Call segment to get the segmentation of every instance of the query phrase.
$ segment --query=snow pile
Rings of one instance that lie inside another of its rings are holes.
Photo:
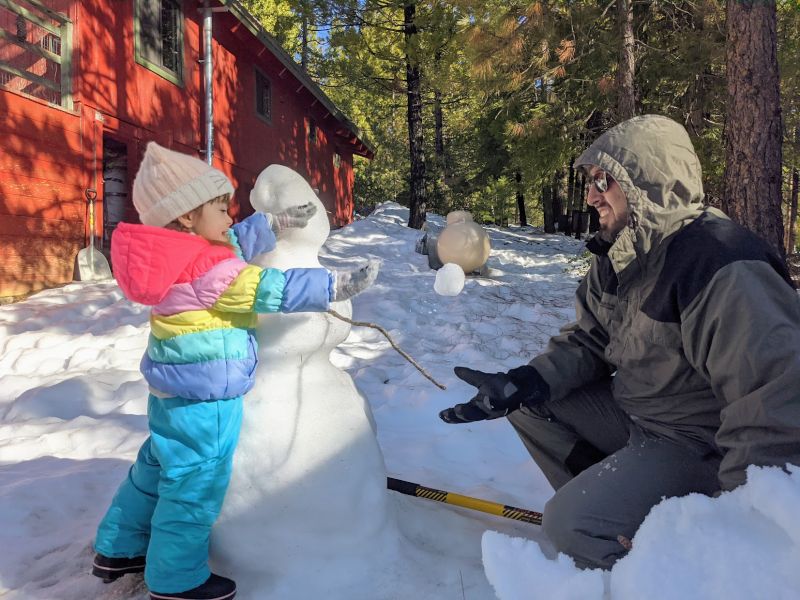
[[[539,545],[526,539],[509,537],[493,531],[486,531],[482,539],[482,549],[484,566],[486,574],[500,600],[590,600],[602,598],[604,587],[602,570],[583,571],[576,568],[572,559],[564,554],[559,554],[555,560],[548,559],[541,550]]]
[[[800,518],[800,473],[795,469],[790,477],[775,470],[753,469],[747,486],[713,500],[698,496],[669,500],[656,507],[634,540],[634,551],[609,574],[576,570],[569,559],[546,560],[536,541],[542,537],[538,527],[386,491],[382,501],[360,494],[351,516],[329,526],[360,528],[357,518],[383,523],[376,510],[385,501],[390,519],[380,561],[365,563],[359,552],[345,552],[329,561],[318,560],[331,545],[322,514],[302,511],[311,505],[316,482],[357,462],[348,453],[379,459],[368,415],[374,416],[379,448],[390,477],[510,505],[541,510],[553,491],[505,419],[456,426],[441,423],[437,412],[474,396],[474,388],[453,376],[458,364],[495,372],[514,367],[541,351],[560,325],[574,317],[573,294],[586,263],[581,242],[559,235],[545,235],[530,228],[486,229],[492,248],[485,275],[468,278],[459,296],[443,298],[433,290],[436,274],[413,248],[420,232],[405,227],[409,210],[388,202],[368,217],[330,235],[321,249],[321,263],[329,268],[354,268],[371,254],[384,260],[376,285],[352,300],[353,319],[383,325],[399,345],[449,389],[441,392],[392,349],[387,339],[373,329],[357,327],[329,354],[337,387],[356,385],[347,395],[293,397],[300,402],[244,404],[252,429],[242,436],[246,469],[272,473],[257,485],[276,492],[268,506],[286,521],[273,526],[268,552],[298,557],[290,533],[298,532],[297,542],[319,539],[319,554],[300,582],[303,565],[265,565],[261,578],[231,566],[228,573],[239,582],[241,600],[328,598],[332,600],[366,600],[413,597],[423,600],[490,600],[519,598],[576,599],[735,600],[800,598]],[[147,600],[141,579],[132,575],[108,586],[90,575],[94,530],[147,433],[147,390],[138,369],[149,331],[147,308],[126,301],[114,282],[79,283],[43,292],[23,302],[0,307],[0,550],[0,596],[5,600]],[[303,335],[292,338],[293,352],[268,359],[288,362],[344,337],[339,322],[331,322],[325,340]],[[339,448],[297,425],[301,420],[342,429]],[[263,348],[280,348],[281,328],[277,324]],[[443,219],[432,214],[429,220],[443,227]],[[259,377],[274,373],[267,362]],[[323,383],[310,381],[307,388],[319,390]],[[253,512],[254,524],[267,515]],[[247,453],[248,444],[264,448]],[[247,494],[240,480],[237,495]],[[371,494],[382,493],[373,481]],[[318,246],[306,252],[315,259]],[[282,498],[294,506],[279,507]]]
[[[405,227],[409,210],[388,202],[368,217],[331,234],[322,246],[321,261],[327,268],[357,268],[370,254],[384,260],[376,285],[353,300],[353,319],[382,324],[401,347],[449,389],[439,390],[391,348],[389,342],[374,329],[355,327],[329,356],[334,366],[347,372],[369,408],[352,404],[321,407],[310,401],[294,406],[302,412],[290,415],[290,406],[244,405],[262,426],[265,446],[292,449],[285,465],[295,474],[294,487],[311,486],[339,457],[347,467],[346,456],[328,447],[329,460],[320,461],[319,446],[294,433],[292,418],[310,418],[340,427],[345,414],[373,414],[388,476],[533,510],[541,507],[553,492],[505,419],[457,427],[441,423],[437,412],[474,395],[474,389],[453,376],[454,365],[478,366],[491,370],[510,369],[541,350],[554,332],[573,315],[573,296],[580,274],[574,266],[583,244],[563,236],[545,235],[531,228],[487,229],[493,248],[486,276],[470,277],[458,297],[437,296],[433,288],[436,273],[413,248],[420,232]],[[141,577],[129,576],[107,586],[90,575],[94,530],[147,434],[147,388],[138,370],[149,329],[147,308],[126,301],[114,282],[86,282],[44,292],[18,303],[0,307],[0,549],[0,596],[5,600],[147,600]],[[386,528],[394,537],[383,550],[390,563],[364,565],[355,553],[345,553],[336,561],[319,561],[305,574],[309,585],[298,585],[296,574],[265,568],[261,579],[237,570],[226,573],[238,580],[241,600],[302,600],[323,595],[331,600],[417,597],[423,600],[489,600],[495,596],[481,567],[480,540],[486,528],[535,540],[540,528],[383,490],[396,525]],[[292,529],[312,535],[320,514],[274,529],[278,536]],[[265,470],[279,464],[279,452],[255,452],[248,467],[256,469],[260,456]],[[354,511],[369,520],[377,503],[366,496]],[[352,429],[346,451],[357,450],[358,430]],[[370,588],[353,589],[352,580],[355,572]],[[306,594],[313,587],[326,586],[324,594]],[[340,337],[339,325],[331,325],[329,336]],[[441,216],[428,216],[434,224],[445,225]],[[293,343],[313,342],[299,336]]]
[[[486,573],[500,600],[567,600],[571,599],[592,600],[637,600],[644,598],[655,600],[750,600],[758,598],[794,600],[800,597],[800,521],[797,517],[797,508],[800,504],[800,467],[789,466],[790,475],[777,468],[748,468],[748,484],[714,499],[698,494],[664,500],[652,510],[634,538],[632,551],[607,574],[598,571],[579,571],[568,557],[560,555],[557,561],[547,560],[536,542],[512,538],[489,531],[483,536],[483,559]],[[602,584],[604,576],[608,579],[605,592]]]

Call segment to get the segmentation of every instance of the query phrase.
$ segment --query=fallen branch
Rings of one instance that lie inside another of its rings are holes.
[[[442,390],[447,390],[446,386],[439,383],[423,368],[409,355],[397,345],[386,330],[379,325],[369,322],[362,322],[354,321],[342,315],[334,310],[330,309],[326,312],[337,318],[354,326],[369,327],[377,330],[384,335],[395,350],[408,361],[429,380]]]

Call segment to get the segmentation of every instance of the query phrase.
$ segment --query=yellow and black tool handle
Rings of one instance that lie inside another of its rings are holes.
[[[418,484],[389,477],[387,481],[388,489],[409,495],[445,503],[537,525],[542,525],[542,514],[537,512],[480,499],[422,486]]]

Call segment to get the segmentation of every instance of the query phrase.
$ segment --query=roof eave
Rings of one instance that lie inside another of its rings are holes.
[[[239,0],[219,0],[223,5],[227,6],[231,14],[243,24],[279,61],[324,107],[331,115],[345,127],[348,135],[336,132],[338,136],[346,139],[353,153],[371,159],[375,156],[375,149],[358,128],[347,116],[342,113],[325,93],[308,75],[280,45],[274,37],[268,33],[253,15],[243,6]]]

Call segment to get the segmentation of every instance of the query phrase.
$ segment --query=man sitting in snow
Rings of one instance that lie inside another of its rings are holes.
[[[556,491],[544,511],[543,529],[558,550],[572,556],[579,566],[609,568],[628,551],[629,542],[651,508],[663,498],[697,492],[710,495],[745,483],[747,465],[800,464],[800,301],[782,260],[767,243],[712,208],[704,208],[700,164],[685,129],[668,118],[650,115],[633,118],[605,132],[574,163],[585,169],[591,182],[588,201],[600,214],[600,233],[586,245],[594,255],[590,269],[577,290],[577,319],[551,340],[546,350],[525,366],[492,375],[457,366],[456,375],[479,389],[474,399],[441,412],[440,417],[448,423],[463,423],[506,416]]]

